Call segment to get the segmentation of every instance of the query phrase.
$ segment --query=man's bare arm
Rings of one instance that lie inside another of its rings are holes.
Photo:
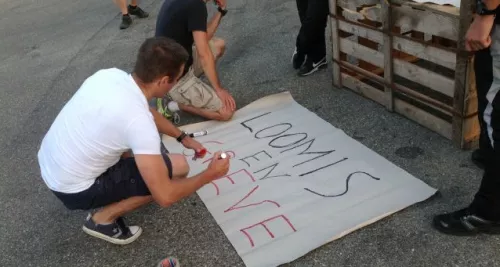
[[[216,92],[222,89],[216,70],[215,65],[215,60],[211,50],[208,42],[207,33],[202,31],[194,31],[193,36],[199,59],[203,68],[204,72],[210,83]]]
[[[216,12],[210,21],[207,26],[207,39],[208,41],[212,39],[213,38],[218,27],[222,18],[222,14],[220,12]]]
[[[214,158],[207,169],[199,174],[189,178],[177,180],[171,180],[168,176],[168,169],[161,155],[142,155],[144,154],[135,155],[135,160],[141,175],[150,191],[153,198],[160,206],[165,207],[169,206],[190,195],[206,184],[226,174],[229,167],[229,159],[218,159],[219,152],[214,155]]]
[[[500,4],[500,0],[482,0],[482,2],[486,5],[487,9],[492,10],[497,8]]]
[[[181,131],[170,121],[163,116],[156,110],[155,109],[150,107],[150,111],[152,114],[154,118],[154,120],[159,132],[166,135],[176,138],[181,135]]]

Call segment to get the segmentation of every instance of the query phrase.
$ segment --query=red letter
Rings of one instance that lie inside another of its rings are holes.
[[[192,157],[194,155],[194,150],[190,149],[184,149],[183,151],[183,155],[187,157]],[[212,144],[210,143],[219,144],[223,144],[222,142],[216,141],[207,141],[205,142],[201,142],[201,144]],[[207,148],[207,152],[208,154],[212,154],[208,149]],[[192,154],[187,154],[187,151],[193,152]]]
[[[260,225],[264,227],[264,228],[267,232],[271,238],[274,238],[274,235],[269,229],[265,223],[273,220],[278,218],[282,218],[295,233],[297,231],[286,216],[282,215],[280,215],[270,218],[258,223],[242,229],[240,229],[241,232],[246,235],[247,238],[249,239],[251,247],[254,247],[254,242],[250,235],[247,231],[248,230],[255,227]]]
[[[239,204],[249,197],[249,196],[259,188],[259,185],[257,185],[245,196],[239,201],[232,206],[223,212],[225,212],[225,213],[233,210],[240,209],[252,206],[256,206],[268,202],[266,203],[271,203],[275,205],[279,208],[280,206],[277,202],[269,200],[265,200],[257,203],[254,203],[242,206],[236,207]]]
[[[214,182],[220,180],[221,180],[225,178],[229,180],[232,183],[230,184],[235,184],[235,182],[232,177],[239,173],[243,173],[243,176],[245,176],[251,179],[253,183],[254,181],[255,183],[255,179],[246,169],[242,169],[240,170],[235,172],[227,175],[216,180],[211,182],[211,184],[213,184],[216,190],[216,195],[218,195],[220,194],[220,190],[218,185]],[[237,177],[239,177],[238,175]]]
[[[230,160],[231,159],[235,158],[235,153],[232,151],[226,151],[225,153],[230,156]],[[210,158],[209,158],[204,161],[203,160],[203,164],[204,164],[212,160],[213,158],[214,157]]]

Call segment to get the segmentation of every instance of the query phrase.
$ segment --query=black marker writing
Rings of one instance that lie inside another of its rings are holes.
[[[264,128],[255,133],[255,138],[260,139],[265,138],[278,136],[289,130],[293,126],[289,123],[281,123],[279,124],[278,124]],[[284,128],[279,126],[283,126],[287,127],[287,128],[277,133],[272,133],[268,135],[263,136],[259,135],[264,131],[267,131],[276,127],[278,127],[278,129],[282,128]]]
[[[270,169],[263,177],[258,180],[261,180],[270,178],[283,177],[287,177],[292,176],[288,174],[274,175],[270,176],[270,175],[279,164],[279,162],[278,162],[274,164],[257,171],[253,172],[255,174],[261,172],[265,170]]]
[[[299,175],[299,176],[303,176],[311,174],[318,171],[334,165],[335,165],[348,159],[349,158],[344,158],[338,161],[324,166],[316,169]]]
[[[288,134],[282,135],[271,140],[268,145],[274,148],[284,148],[299,143],[308,137],[307,133],[296,133],[292,134]],[[294,142],[293,138],[291,143],[283,144],[275,144],[275,142],[284,138],[285,142],[287,139],[287,137],[291,137],[294,136],[302,136],[302,138],[295,141]]]
[[[316,139],[315,138],[310,140],[291,148],[289,148],[280,152],[281,153],[283,153],[306,145],[309,144],[306,149],[296,155],[312,155],[319,154],[319,155],[310,159],[294,165],[293,167],[299,166],[300,165],[311,161],[330,154],[331,153],[335,151],[336,150],[320,151],[309,151]]]
[[[356,171],[348,175],[347,179],[346,180],[346,188],[344,192],[336,195],[328,195],[319,193],[307,188],[303,188],[307,191],[314,194],[318,195],[319,196],[332,198],[330,197],[338,197],[344,195],[348,192],[349,188],[349,182],[351,178],[354,174],[364,174],[375,180],[380,180],[380,178],[374,176],[368,173],[360,171]]]
[[[251,132],[253,132],[253,130],[250,126],[246,125],[246,123],[258,118],[259,118],[266,115],[270,114],[272,112],[268,112],[263,114],[262,114],[258,116],[252,118],[245,121],[241,122],[241,125],[246,128]]]
[[[244,162],[249,166],[247,167],[250,167],[250,163],[245,160],[248,159],[252,158],[256,160],[256,161],[260,161],[260,160],[257,156],[260,154],[265,154],[270,159],[272,159],[272,156],[265,151],[263,151],[265,150],[258,152],[252,155],[248,156],[244,158],[239,159]]]

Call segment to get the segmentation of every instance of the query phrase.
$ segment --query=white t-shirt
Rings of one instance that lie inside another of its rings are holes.
[[[160,136],[152,115],[149,110],[147,99],[130,74],[115,68],[101,70],[87,78],[75,94],[59,113],[42,142],[38,157],[42,178],[50,189],[56,191],[64,193],[76,193],[88,189],[101,174],[118,162],[122,154],[130,149],[135,154],[160,154]]]

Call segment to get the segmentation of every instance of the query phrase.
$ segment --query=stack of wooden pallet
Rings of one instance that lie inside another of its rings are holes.
[[[401,0],[330,0],[330,24],[332,32],[333,75],[334,85],[339,88],[346,87],[387,107],[389,111],[394,111],[434,131],[451,140],[459,147],[464,149],[476,147],[479,132],[479,127],[477,119],[477,102],[471,54],[464,50],[463,39],[472,19],[472,10],[471,1],[462,0],[461,8],[431,4],[424,4]]]

